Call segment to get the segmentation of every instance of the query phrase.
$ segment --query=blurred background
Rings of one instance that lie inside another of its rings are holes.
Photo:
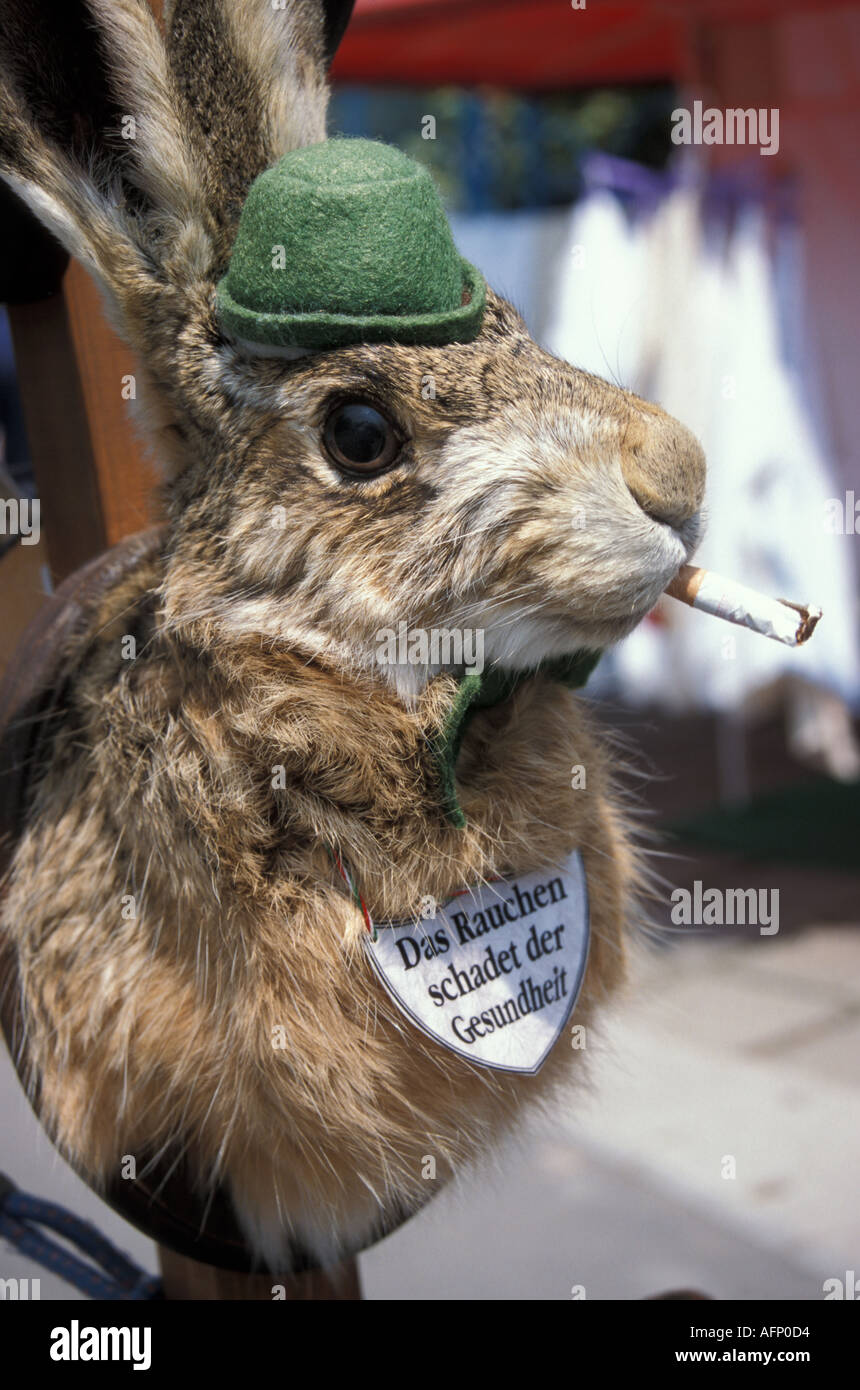
[[[860,779],[858,642],[860,275],[860,4],[814,0],[360,0],[334,64],[330,132],[390,140],[430,167],[443,192],[460,249],[521,312],[535,337],[555,354],[655,400],[697,432],[709,457],[708,527],[699,562],[768,593],[819,604],[825,615],[812,643],[798,652],[666,602],[596,670],[587,694],[617,736],[619,761],[646,823],[663,836],[652,929],[638,945],[630,994],[590,1045],[593,1085],[499,1156],[494,1173],[467,1181],[361,1259],[367,1297],[634,1298],[681,1285],[741,1299],[822,1298],[824,1282],[860,1268],[860,1075]],[[1,495],[41,497],[44,544],[28,547],[0,534],[1,661],[49,585],[90,553],[147,521],[147,465],[141,459],[128,486],[117,484],[115,461],[133,448],[119,399],[93,409],[100,370],[122,371],[122,350],[95,341],[99,310],[82,270],[72,265],[49,297],[8,287],[0,320]],[[2,1169],[91,1216],[154,1269],[152,1247],[101,1206],[54,1155],[32,1119],[4,1057]],[[679,927],[671,918],[673,888],[702,886],[779,892],[779,929]],[[676,112],[741,109],[759,117],[755,143],[675,144]],[[45,418],[46,387],[64,402],[60,420]],[[71,381],[60,359],[70,343],[78,363]],[[67,445],[75,430],[79,455],[70,474]],[[65,1289],[43,1279],[44,1297]]]

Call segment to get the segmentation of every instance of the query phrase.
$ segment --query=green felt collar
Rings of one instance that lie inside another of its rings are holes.
[[[455,766],[465,733],[472,718],[479,710],[493,707],[510,697],[523,682],[539,674],[558,681],[574,689],[584,686],[599,660],[601,653],[584,650],[570,656],[548,661],[531,670],[513,671],[493,665],[479,674],[471,673],[461,678],[456,696],[440,733],[434,742],[432,750],[442,796],[443,811],[450,823],[461,829],[466,825],[466,817],[459,803],[456,787]]]

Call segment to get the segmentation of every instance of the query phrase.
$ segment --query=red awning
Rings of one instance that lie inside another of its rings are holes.
[[[696,25],[709,22],[753,23],[793,9],[814,11],[818,0],[587,0],[585,9],[574,9],[569,0],[359,0],[331,72],[336,81],[411,85],[484,84],[527,89],[565,88],[579,85],[676,78],[689,71],[689,48]],[[852,1],[828,0],[828,10]]]

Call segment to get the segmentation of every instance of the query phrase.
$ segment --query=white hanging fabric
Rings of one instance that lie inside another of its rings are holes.
[[[641,226],[627,217],[616,196],[600,189],[571,207],[561,254],[550,271],[556,287],[545,320],[532,326],[537,337],[555,354],[595,374],[629,387],[639,371],[642,354],[642,312],[646,299],[644,269],[646,242]]]
[[[556,265],[568,217],[568,210],[525,209],[513,211],[493,211],[477,213],[452,212],[449,218],[459,251],[466,259],[479,266],[494,289],[512,303],[532,329],[543,317],[545,300],[555,287],[547,278],[547,267]]]
[[[809,647],[792,651],[742,630],[727,629],[677,605],[665,602],[664,627],[645,626],[619,650],[617,670],[625,690],[642,689],[643,670],[668,673],[662,690],[654,691],[664,704],[727,711],[759,706],[763,694],[785,680],[789,713],[801,694],[808,739],[815,687],[853,703],[860,692],[851,572],[843,545],[826,528],[826,502],[835,489],[798,386],[782,359],[765,218],[759,209],[742,212],[732,230],[705,231],[693,191],[673,193],[652,223],[647,275],[653,309],[647,314],[642,369],[635,387],[691,426],[702,442],[708,459],[707,529],[697,562],[770,594],[818,603],[826,615]],[[821,726],[815,751],[834,772],[856,776],[856,754],[845,753],[845,722],[832,698],[821,700],[833,738]]]

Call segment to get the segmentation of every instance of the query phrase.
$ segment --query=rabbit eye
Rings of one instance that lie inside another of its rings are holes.
[[[340,403],[329,415],[323,431],[323,442],[332,461],[343,471],[364,475],[377,473],[389,467],[399,455],[402,441],[392,423],[375,407],[363,401]]]

